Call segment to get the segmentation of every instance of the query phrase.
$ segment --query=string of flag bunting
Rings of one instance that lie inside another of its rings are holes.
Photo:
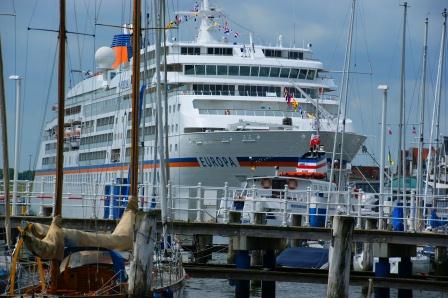
[[[300,106],[299,105],[298,101],[290,94],[287,88],[284,89],[284,93],[285,101],[286,101],[288,106],[292,107],[295,112],[300,111],[298,112],[302,112],[302,107]]]
[[[186,15],[182,16],[176,15],[174,20],[170,21],[166,26],[167,29],[171,29],[184,23],[188,22],[192,20],[196,23],[199,12],[200,5],[197,1],[191,11],[191,15]],[[229,25],[227,21],[221,22],[211,15],[208,19],[209,25],[218,29],[218,31],[223,32],[223,34],[227,36],[233,34],[234,38],[238,38],[240,34],[238,31],[232,29]]]

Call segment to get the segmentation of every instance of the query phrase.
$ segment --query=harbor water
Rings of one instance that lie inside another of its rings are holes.
[[[185,293],[185,297],[192,298],[200,297],[213,298],[233,298],[235,294],[234,291],[234,286],[230,285],[228,280],[219,279],[191,278],[186,281]],[[276,282],[276,297],[287,298],[301,298],[326,297],[326,284],[292,283],[294,282]],[[414,290],[413,295],[414,298],[448,298],[448,293],[422,291]],[[226,254],[222,253],[213,253],[210,263],[221,264],[225,263],[226,258]],[[349,292],[349,297],[354,298],[361,297],[361,287],[357,287],[351,286]],[[251,292],[251,297],[261,297],[261,288],[257,288]],[[391,297],[397,297],[397,289],[390,289]]]
[[[234,287],[231,286],[227,280],[219,279],[199,279],[191,278],[186,282],[185,293],[188,298],[204,297],[211,298],[234,298]],[[287,298],[301,298],[322,297],[326,297],[326,285],[320,284],[309,284],[285,282],[278,282],[276,285],[276,297]],[[413,293],[413,298],[448,298],[448,293],[420,291],[414,290]],[[350,287],[349,297],[354,298],[361,297],[361,287]],[[256,290],[251,292],[251,297],[261,297],[261,289]],[[397,297],[397,289],[391,289],[391,297]]]

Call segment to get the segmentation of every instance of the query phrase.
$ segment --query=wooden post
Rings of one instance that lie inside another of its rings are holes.
[[[333,220],[332,237],[331,241],[329,261],[330,261],[328,277],[327,294],[327,298],[339,298],[348,297],[351,258],[352,244],[352,235],[355,221],[353,217],[339,216],[335,216]]]
[[[152,213],[139,213],[137,216],[134,232],[135,238],[134,240],[133,255],[130,266],[129,283],[129,297],[150,297],[151,291],[153,257],[156,234],[156,215]]]
[[[265,270],[273,269],[275,268],[276,260],[276,255],[274,250],[266,250],[264,255],[263,258],[263,268],[265,268]],[[275,281],[262,281],[262,292],[261,297],[264,298],[274,298],[275,296],[275,290],[276,288]]]
[[[373,247],[372,243],[365,242],[361,245],[363,245],[362,252],[362,270],[371,272],[373,269]],[[376,225],[376,220],[372,218],[367,218],[366,221],[366,230],[371,230],[375,229]],[[363,286],[362,289],[362,297],[369,297],[369,289],[370,285],[368,286]]]
[[[302,216],[297,214],[293,214],[291,220],[291,226],[301,227]],[[296,239],[291,239],[290,244],[291,247],[297,247],[301,245],[302,240]]]
[[[448,275],[448,265],[447,248],[445,247],[436,247],[435,252],[435,271],[436,275],[440,276],[444,276]]]
[[[227,260],[227,264],[235,264],[235,252],[233,248],[233,237],[230,237],[229,240],[228,249]],[[229,223],[240,223],[241,219],[241,213],[239,212],[230,211],[229,214]]]
[[[195,261],[196,263],[200,263],[204,264],[208,262],[207,261],[211,260],[211,249],[213,245],[213,235],[212,235],[196,234],[198,235],[194,235],[193,241],[194,241],[193,245],[195,249],[194,253]]]
[[[263,251],[261,250],[252,250],[251,253],[251,266],[257,266],[262,265],[263,261]],[[265,224],[265,221],[266,217],[264,213],[255,213],[254,216],[254,224]],[[259,280],[251,280],[250,286],[253,289],[259,288],[261,285],[261,281]]]

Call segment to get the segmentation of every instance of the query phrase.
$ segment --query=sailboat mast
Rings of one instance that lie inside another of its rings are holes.
[[[164,90],[163,94],[164,98],[164,111],[165,123],[164,127],[165,141],[165,159],[167,165],[165,169],[165,173],[166,181],[170,181],[169,160],[169,141],[168,137],[169,133],[168,108],[168,93],[167,70],[167,48],[166,44],[167,40],[166,28],[163,29],[163,47],[164,49],[163,54],[164,60],[163,58],[164,72]],[[162,23],[163,27],[165,27],[166,21],[166,4],[164,0],[161,0],[161,7]]]
[[[3,73],[3,66],[2,51],[1,38],[0,41],[0,104],[2,140],[3,174],[4,189],[5,207],[5,223],[6,243],[8,247],[12,244],[11,237],[10,209],[9,186],[9,168],[8,145],[7,129],[6,110],[6,105],[4,84]]]
[[[421,92],[419,104],[420,115],[419,126],[419,142],[418,147],[417,170],[417,193],[419,196],[422,192],[422,175],[423,161],[422,156],[423,158],[424,128],[424,121],[425,105],[426,83],[427,56],[427,48],[428,22],[428,18],[426,18],[425,22],[424,43],[423,52],[422,75],[421,80]]]
[[[139,157],[138,153],[139,125],[138,121],[139,105],[140,70],[140,38],[141,26],[140,24],[141,0],[133,0],[133,32],[132,47],[133,53],[132,76],[132,98],[131,141],[130,171],[130,196],[134,198],[138,198],[138,165]]]
[[[442,86],[444,69],[445,59],[445,53],[446,31],[447,11],[445,8],[442,14],[443,19],[442,32],[441,46],[440,53],[440,58],[438,70],[439,83],[437,86],[437,93],[438,101],[437,116],[435,126],[435,143],[436,151],[435,149],[434,168],[434,185],[438,195],[441,189],[437,189],[436,184],[437,170],[439,166],[439,162],[441,150],[440,139],[440,114],[442,95]]]
[[[60,0],[60,7],[59,41],[58,76],[58,119],[57,136],[56,169],[55,201],[54,212],[54,216],[61,216],[62,208],[63,176],[63,167],[64,159],[63,155],[64,139],[64,127],[65,105],[65,73],[66,37],[66,0]]]
[[[156,61],[156,93],[157,99],[156,103],[157,107],[157,120],[158,140],[159,148],[158,146],[160,165],[159,197],[161,208],[161,213],[163,229],[162,233],[164,242],[166,248],[167,215],[166,188],[166,165],[164,145],[164,137],[168,137],[164,133],[164,118],[162,114],[162,108],[163,104],[162,101],[161,78],[160,69],[161,71],[161,38],[162,34],[160,29],[156,29],[155,55]],[[155,28],[160,28],[164,26],[161,21],[162,0],[154,0],[154,14]]]
[[[405,194],[406,159],[405,150],[405,140],[404,136],[405,134],[403,128],[405,120],[404,114],[405,106],[405,67],[406,31],[406,27],[407,11],[408,5],[406,1],[402,5],[404,9],[403,16],[403,29],[402,34],[401,57],[400,84],[400,94],[399,131],[398,156],[397,171],[397,175],[398,187],[397,194],[400,194],[400,176],[403,175],[403,194]]]
[[[342,127],[341,135],[340,154],[339,176],[338,187],[339,190],[342,190],[343,186],[342,184],[344,180],[342,180],[344,163],[343,164],[344,144],[344,136],[346,128],[346,117],[348,106],[347,104],[348,100],[348,89],[350,77],[351,59],[352,46],[353,38],[353,31],[355,19],[356,1],[357,0],[353,0],[352,3],[350,24],[349,37],[347,43],[347,63],[345,71],[345,80],[343,80],[343,84],[342,89],[345,90],[344,99]]]
[[[430,143],[427,161],[426,181],[425,185],[424,210],[423,208],[424,218],[426,215],[426,210],[427,200],[428,186],[431,169],[431,161],[433,152],[433,143],[434,125],[435,121],[439,122],[439,115],[441,96],[442,75],[443,71],[444,57],[445,48],[446,28],[447,12],[445,8],[442,14],[443,20],[442,29],[442,33],[440,49],[438,65],[435,98],[433,108],[432,116],[432,120],[430,134]],[[436,159],[434,158],[433,164],[434,168],[433,177],[433,196],[436,185]],[[439,139],[438,135],[439,133],[439,125],[437,122],[436,127],[436,146]]]
[[[55,195],[55,201],[53,213],[54,217],[62,215],[62,204],[63,182],[63,168],[64,158],[63,154],[64,140],[64,132],[65,100],[65,73],[66,33],[66,0],[60,0],[59,13],[60,18],[59,31],[59,47],[58,70],[58,116],[56,158],[56,172]],[[59,267],[60,263],[57,259],[52,259],[50,265],[50,290],[53,294],[57,290],[58,286]]]

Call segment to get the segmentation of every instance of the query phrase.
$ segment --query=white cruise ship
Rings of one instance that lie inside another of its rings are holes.
[[[284,47],[279,39],[277,46],[253,45],[251,38],[247,43],[233,42],[233,36],[227,39],[217,38],[215,16],[221,12],[209,6],[208,1],[203,1],[201,6],[193,13],[200,25],[196,39],[192,42],[183,42],[170,39],[166,45],[168,101],[168,149],[171,183],[179,185],[193,185],[199,182],[208,186],[222,186],[226,181],[232,186],[239,186],[247,177],[273,174],[275,165],[282,170],[294,170],[299,156],[307,151],[310,137],[318,131],[329,158],[335,134],[339,99],[331,95],[336,89],[336,85],[325,70],[323,64],[313,56],[311,46],[303,48]],[[109,183],[119,178],[126,178],[128,174],[130,131],[131,57],[129,57],[131,34],[127,32],[115,36],[111,48],[102,47],[96,54],[98,72],[85,79],[68,91],[66,101],[65,122],[64,187],[66,193],[81,193],[75,189],[82,183]],[[155,54],[154,45],[141,50],[142,74],[149,78],[145,88],[141,122],[144,126],[140,150],[143,168],[142,183],[151,183],[154,168],[158,166],[158,160],[154,158],[154,145],[156,127],[155,110]],[[35,182],[53,181],[55,174],[56,118],[46,124],[37,164]],[[342,161],[348,162],[352,160],[365,140],[364,136],[355,132],[352,122],[347,120]],[[51,186],[46,189],[34,190],[52,194]],[[285,93],[294,98],[289,104],[285,99]]]

